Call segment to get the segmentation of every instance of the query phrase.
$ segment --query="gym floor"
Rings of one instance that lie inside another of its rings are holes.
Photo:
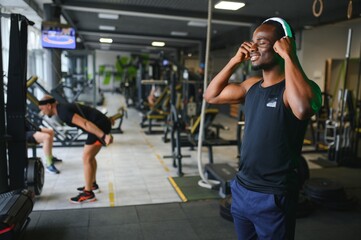
[[[61,148],[54,148],[54,155],[64,161],[55,165],[62,171],[59,175],[45,174],[45,183],[41,195],[37,197],[33,211],[30,216],[31,220],[21,240],[46,239],[61,240],[84,239],[158,239],[236,239],[233,224],[219,216],[219,200],[204,200],[183,202],[181,198],[170,183],[168,177],[177,177],[177,169],[172,167],[172,160],[164,157],[171,154],[170,143],[164,143],[161,135],[148,135],[140,128],[141,116],[138,110],[128,108],[128,118],[124,118],[122,127],[124,134],[114,134],[114,143],[100,152],[98,156],[98,170],[97,181],[102,192],[97,194],[97,202],[81,204],[72,204],[67,200],[77,194],[76,188],[83,185],[83,175],[81,158],[82,148],[77,147]],[[360,239],[361,233],[361,207],[359,205],[351,210],[345,211],[337,211],[318,206],[309,216],[297,219],[296,240],[319,240]],[[361,169],[340,167],[314,160],[323,155],[315,154],[305,155],[311,170],[311,177],[327,177],[342,183],[348,195],[361,199]],[[215,147],[213,151],[215,163],[227,163],[235,167],[237,166],[237,149],[234,145],[227,147]],[[183,170],[185,177],[198,175],[197,162],[197,152],[182,147],[182,155],[191,155],[191,158],[183,158]],[[109,115],[114,114],[124,101],[121,95],[106,93],[105,104]],[[230,127],[229,131],[221,132],[222,136],[227,139],[235,139],[236,120],[219,114],[215,121]],[[203,163],[208,163],[208,157],[205,147],[202,151]],[[42,150],[38,148],[37,155],[42,158]]]

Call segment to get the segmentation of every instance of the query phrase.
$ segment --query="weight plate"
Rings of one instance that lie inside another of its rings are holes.
[[[32,158],[28,158],[28,165],[26,171],[26,185],[29,187],[27,188],[36,194],[34,195],[39,195],[41,194],[44,183],[44,168],[40,158],[34,157]]]

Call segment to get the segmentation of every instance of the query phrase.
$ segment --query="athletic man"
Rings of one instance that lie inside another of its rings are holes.
[[[107,116],[97,110],[97,109],[75,103],[65,104],[58,103],[52,96],[46,95],[39,101],[39,107],[42,113],[50,117],[54,115],[58,116],[63,122],[70,126],[81,128],[83,130],[88,133],[88,136],[83,149],[83,163],[85,183],[84,188],[78,188],[82,190],[80,194],[70,199],[70,201],[74,203],[91,202],[96,200],[93,190],[98,190],[98,186],[96,183],[96,173],[97,167],[96,156],[99,152],[102,146],[110,145],[113,141],[113,137],[110,133],[111,127],[111,123]]]
[[[272,18],[266,20],[254,31],[252,41],[242,43],[237,53],[209,84],[204,96],[207,101],[213,104],[236,103],[244,103],[245,119],[244,137],[242,142],[240,168],[231,186],[232,194],[232,203],[231,210],[239,240],[262,239],[294,239],[294,235],[297,203],[298,199],[297,168],[307,124],[309,118],[318,111],[321,105],[321,93],[319,87],[312,81],[307,78],[298,60],[293,33],[287,22],[279,18]],[[245,61],[251,61],[253,69],[262,69],[262,78],[250,78],[239,84],[228,84],[228,80],[239,64]]]

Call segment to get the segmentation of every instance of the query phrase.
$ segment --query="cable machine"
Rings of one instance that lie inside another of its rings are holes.
[[[34,199],[34,194],[40,193],[43,185],[44,175],[44,170],[40,159],[27,159],[27,148],[25,138],[26,89],[27,47],[27,26],[35,24],[20,14],[1,14],[1,17],[7,17],[11,19],[8,74],[6,116],[5,111],[3,81],[3,73],[2,56],[0,56],[1,77],[0,80],[1,89],[0,102],[0,126],[1,141],[0,148],[0,164],[1,168],[0,187],[0,239],[10,240],[18,238],[26,227],[30,220],[29,215],[33,209]]]

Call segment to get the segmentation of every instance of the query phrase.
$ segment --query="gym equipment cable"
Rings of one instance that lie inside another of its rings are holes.
[[[211,180],[207,179],[204,174],[202,162],[202,145],[204,133],[204,116],[206,107],[206,103],[204,98],[203,97],[201,108],[201,116],[199,134],[197,151],[197,155],[198,171],[200,175],[201,179],[198,183],[199,186],[206,188],[212,189],[217,187],[220,183],[219,181]],[[208,80],[209,58],[210,45],[211,35],[211,30],[212,8],[212,0],[208,0],[208,20],[206,48],[205,64],[204,77],[203,92],[205,92],[207,87]]]

